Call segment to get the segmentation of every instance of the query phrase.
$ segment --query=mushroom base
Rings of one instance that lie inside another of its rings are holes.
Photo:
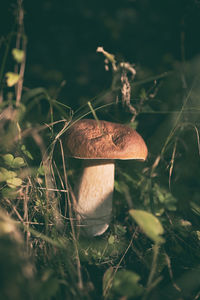
[[[112,214],[112,199],[114,187],[114,161],[110,160],[85,160],[84,165],[83,172],[80,178],[77,190],[75,192],[77,201],[76,210],[80,225],[80,232],[88,236],[97,236],[102,234],[106,231],[109,226]]]

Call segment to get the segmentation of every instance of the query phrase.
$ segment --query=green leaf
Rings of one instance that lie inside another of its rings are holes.
[[[200,216],[200,205],[199,205],[196,203],[192,201],[191,203],[190,201],[190,205],[192,210],[196,215]]]
[[[144,88],[142,88],[140,92],[140,96],[139,94],[140,98],[140,99],[145,100],[149,99],[148,98],[147,94]]]
[[[7,86],[10,87],[14,86],[19,80],[20,76],[18,74],[11,72],[7,72],[6,74],[6,78]]]
[[[132,129],[136,130],[138,126],[138,121],[134,121],[134,122],[129,123],[129,125]]]
[[[108,243],[110,244],[114,244],[115,240],[115,239],[114,235],[110,235],[110,237],[108,239]]]
[[[11,166],[13,162],[14,158],[15,157],[11,154],[6,154],[2,156],[4,157],[3,158],[6,165]]]
[[[12,48],[12,52],[13,58],[14,58],[16,62],[21,63],[23,61],[24,57],[24,51],[16,48],[14,48],[13,50]]]
[[[7,181],[9,179],[11,179],[17,176],[17,175],[14,171],[10,171],[6,169],[1,167],[0,170],[0,182]]]
[[[33,160],[33,157],[31,153],[27,150],[25,145],[22,145],[21,148],[22,152],[30,159]]]
[[[146,235],[152,240],[156,243],[162,243],[165,241],[164,240],[160,235],[164,234],[164,230],[159,220],[152,214],[148,212],[141,210],[137,210],[131,209],[129,212],[131,216],[135,221],[141,228]]]
[[[144,291],[144,288],[138,283],[140,279],[140,276],[137,274],[131,271],[125,270],[121,270],[119,271],[118,271],[115,277],[114,277],[112,289],[114,292],[122,296],[129,297],[132,299],[136,298],[142,295]]]
[[[14,158],[12,165],[13,168],[19,168],[25,165],[24,159],[21,157],[18,157]]]
[[[163,203],[164,203],[165,199],[165,196],[163,192],[160,187],[156,184],[155,183],[154,189],[160,202]]]
[[[173,197],[173,195],[164,188],[159,186],[159,185],[155,183],[153,189],[154,201],[157,202],[158,202],[164,206],[164,208],[170,211],[175,211],[176,209],[176,203],[177,201],[175,197]]]
[[[14,189],[22,184],[22,180],[19,178],[16,177],[6,180],[7,185],[11,188]]]
[[[45,174],[45,171],[43,166],[41,165],[38,169],[38,174],[42,176],[46,175]]]
[[[7,173],[9,171],[4,168],[0,168],[0,182],[6,181],[8,178]]]
[[[119,237],[121,237],[125,235],[127,230],[126,231],[126,227],[119,224],[114,224],[114,230],[115,234]]]
[[[120,182],[119,182],[115,180],[114,183],[114,189],[118,192],[122,194],[123,192],[123,190],[121,188]]]
[[[7,154],[3,156],[3,157],[5,164],[9,166],[10,167],[15,168],[19,168],[25,165],[24,159],[22,157],[18,157],[14,158],[15,157],[11,154]]]

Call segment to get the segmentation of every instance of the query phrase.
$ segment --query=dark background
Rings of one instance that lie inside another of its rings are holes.
[[[91,0],[83,1],[79,0],[71,1],[45,0],[37,1],[24,1],[25,13],[25,31],[28,37],[27,62],[25,78],[25,86],[32,88],[39,86],[44,86],[53,91],[59,87],[62,81],[66,79],[66,84],[59,94],[59,100],[75,108],[96,96],[105,89],[110,87],[111,79],[111,74],[104,69],[103,55],[96,53],[97,46],[103,46],[105,50],[115,54],[118,59],[135,63],[136,69],[142,68],[146,73],[146,77],[151,74],[158,74],[172,69],[175,61],[189,60],[199,54],[200,40],[199,36],[200,20],[200,1],[194,0],[150,0],[97,1]],[[2,1],[0,13],[1,25],[0,32],[4,37],[14,26],[13,9],[16,5],[16,1]]]

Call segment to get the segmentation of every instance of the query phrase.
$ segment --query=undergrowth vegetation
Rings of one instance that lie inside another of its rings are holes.
[[[9,300],[36,299],[40,300],[51,299],[154,299],[200,299],[200,178],[199,111],[200,79],[199,75],[200,57],[188,62],[174,62],[174,69],[156,76],[152,75],[146,76],[145,70],[135,69],[130,63],[117,61],[114,55],[99,47],[97,53],[105,58],[105,72],[110,68],[112,76],[111,87],[75,111],[65,103],[59,101],[59,93],[53,96],[43,86],[30,89],[24,85],[24,75],[27,52],[26,48],[27,38],[24,31],[22,2],[18,1],[16,29],[0,43],[2,56],[0,70],[0,196],[0,299]],[[79,227],[73,207],[74,196],[73,190],[80,172],[80,161],[65,158],[62,136],[73,122],[84,117],[98,119],[102,112],[107,109],[118,119],[131,126],[141,132],[148,146],[149,152],[147,162],[117,161],[112,221],[109,229],[103,236],[88,238],[79,236]]]

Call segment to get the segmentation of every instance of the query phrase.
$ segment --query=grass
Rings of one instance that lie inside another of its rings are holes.
[[[123,65],[118,65],[114,56],[106,52],[107,58],[114,65],[113,74],[113,81],[110,89],[104,93],[114,95],[122,89],[123,110],[126,106],[132,119],[131,127],[137,127],[147,115],[151,123],[155,123],[155,117],[165,113],[161,99],[162,88],[158,94],[157,87],[152,84],[152,80],[163,80],[164,96],[169,104],[165,120],[151,134],[151,139],[147,139],[151,125],[142,127],[149,147],[149,157],[147,163],[135,162],[117,162],[115,188],[113,207],[113,219],[107,232],[102,236],[90,239],[79,237],[79,228],[73,208],[73,190],[80,168],[79,161],[65,159],[61,136],[69,124],[88,115],[98,119],[98,113],[109,107],[116,111],[117,103],[103,104],[103,93],[75,112],[68,106],[51,97],[44,88],[26,89],[23,84],[26,52],[26,39],[23,29],[23,11],[22,2],[18,0],[18,20],[16,34],[9,35],[5,49],[5,53],[0,72],[1,80],[0,126],[1,130],[0,167],[0,191],[1,195],[0,212],[0,263],[1,267],[0,282],[0,299],[10,300],[27,299],[112,299],[188,299],[195,300],[200,299],[200,233],[199,218],[200,214],[199,195],[199,126],[198,95],[199,77],[194,65],[199,65],[198,61],[189,63],[185,72],[177,70],[148,79],[142,78],[134,85],[128,77],[130,65],[124,63],[122,87],[118,79]],[[7,82],[5,78],[6,61],[10,58],[13,38],[16,42],[16,49],[21,51],[22,57],[20,62],[15,50],[15,74],[7,74]],[[188,86],[180,88],[181,84],[177,78],[181,74]],[[121,109],[117,109],[117,115],[121,115]],[[176,94],[177,100],[170,100]],[[164,89],[168,91],[167,97]]]

